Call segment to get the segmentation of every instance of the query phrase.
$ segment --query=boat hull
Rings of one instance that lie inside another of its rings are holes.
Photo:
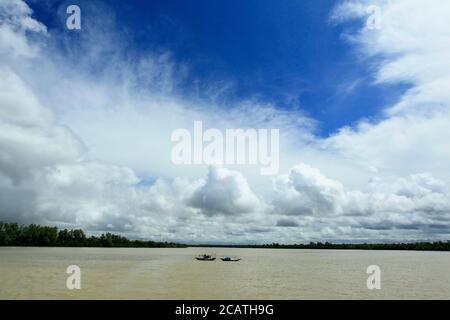
[[[242,259],[236,258],[221,258],[222,261],[229,262],[237,262],[241,260]]]
[[[214,258],[206,258],[196,257],[196,260],[203,261],[213,261],[217,258],[212,257]]]

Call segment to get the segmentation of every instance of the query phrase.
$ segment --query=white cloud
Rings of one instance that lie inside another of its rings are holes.
[[[447,185],[428,174],[418,174],[405,178],[373,178],[366,190],[346,191],[339,182],[327,178],[317,170],[306,165],[302,164],[293,168],[288,175],[279,178],[276,185],[276,196],[273,206],[274,213],[283,216],[299,216],[303,221],[303,216],[309,216],[329,219],[329,225],[341,217],[347,217],[354,222],[346,221],[347,226],[362,227],[375,230],[406,229],[426,229],[432,226],[445,226],[450,218],[450,193]]]
[[[32,11],[25,2],[13,0],[3,0],[0,6],[0,55],[4,60],[7,54],[9,54],[14,58],[18,56],[25,56],[30,57],[36,55],[38,52],[38,46],[28,43],[26,33],[31,32],[43,34],[46,34],[46,27],[41,23],[30,17]]]
[[[327,178],[318,170],[305,164],[299,164],[292,169],[289,174],[278,178],[275,184],[275,199],[273,204],[278,212],[289,215],[315,215],[320,216],[333,215],[342,213],[341,204],[344,200],[344,191],[341,183]]]
[[[238,172],[229,170],[224,168],[210,167],[207,179],[201,187],[194,192],[189,202],[190,205],[201,210],[201,212],[207,215],[225,214],[226,215],[236,215],[248,213],[259,213],[264,210],[260,199],[253,193],[244,177]]]
[[[450,150],[447,146],[450,138],[450,131],[445,129],[450,125],[450,97],[448,88],[450,83],[450,44],[448,40],[450,33],[450,27],[445,22],[450,14],[450,3],[446,1],[436,1],[431,4],[415,0],[409,1],[346,1],[335,10],[335,19],[339,21],[354,18],[366,20],[366,13],[362,10],[349,10],[349,8],[366,7],[370,4],[379,6],[383,26],[378,30],[363,28],[356,32],[348,31],[349,37],[367,63],[376,71],[374,83],[387,85],[402,83],[410,87],[394,106],[387,106],[382,121],[361,121],[355,128],[343,128],[336,134],[325,142],[326,147],[346,157],[350,157],[359,163],[365,163],[382,171],[402,175],[408,175],[425,171],[439,177],[448,183],[450,179],[448,164],[450,160]]]

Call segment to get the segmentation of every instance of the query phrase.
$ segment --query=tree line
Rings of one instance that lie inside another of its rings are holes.
[[[123,236],[110,233],[105,233],[98,236],[93,236],[87,237],[83,230],[79,229],[70,230],[66,229],[60,230],[56,227],[43,226],[35,224],[25,225],[20,225],[16,223],[10,223],[0,222],[0,246],[39,246],[62,247],[125,247],[148,248],[162,247],[166,248],[170,247],[173,248],[186,247],[186,245],[172,242],[161,242],[142,240],[130,240]]]
[[[350,243],[336,244],[328,242],[323,243],[321,242],[311,242],[308,244],[304,244],[284,245],[276,243],[268,244],[262,247],[279,248],[311,249],[337,249],[360,250],[405,250],[428,251],[450,251],[450,241],[438,241],[436,242],[422,242],[400,243]]]

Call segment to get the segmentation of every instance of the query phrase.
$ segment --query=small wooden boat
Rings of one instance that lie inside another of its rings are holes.
[[[241,260],[240,258],[225,256],[223,257],[221,257],[222,262],[223,261],[230,262],[236,262]]]
[[[204,254],[202,255],[201,255],[194,257],[198,260],[203,261],[213,261],[217,258],[210,255]]]

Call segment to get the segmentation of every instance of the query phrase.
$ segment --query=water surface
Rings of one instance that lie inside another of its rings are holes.
[[[207,248],[164,249],[104,248],[34,248],[0,247],[0,299],[7,299],[395,299],[450,299],[450,252],[377,251],[316,250]],[[68,290],[66,286],[66,268],[70,265],[78,265],[81,269],[81,290]],[[381,290],[368,290],[366,285],[367,277],[366,270],[369,265],[378,265],[381,269]],[[194,256],[204,252],[242,257],[242,262],[223,262],[218,259],[212,262],[195,261]]]

